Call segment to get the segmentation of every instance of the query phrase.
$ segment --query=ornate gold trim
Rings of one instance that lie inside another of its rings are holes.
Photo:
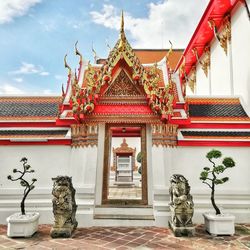
[[[219,33],[217,28],[215,24],[215,21],[212,19],[209,20],[208,23],[211,29],[213,29],[215,37],[219,41],[220,45],[224,50],[227,56],[228,47],[228,43],[230,43],[231,39],[231,23],[230,16],[228,13],[223,20],[222,28],[220,34]]]
[[[208,71],[210,67],[210,55],[211,57],[210,51],[210,47],[205,47],[204,51],[204,55],[202,60],[201,62],[201,66],[203,71],[206,76],[207,78],[208,76]]]
[[[193,66],[190,72],[188,79],[188,85],[193,93],[194,93],[196,86],[196,68],[197,67]]]
[[[200,57],[199,59],[197,48],[193,48],[192,51],[193,53],[196,57],[197,62],[200,64],[202,69],[206,76],[207,78],[208,74],[208,70],[210,66],[210,49],[209,47],[205,47],[204,50],[204,55],[202,60],[200,60]]]
[[[80,147],[97,146],[98,140],[98,126],[96,125],[78,124],[75,124],[71,125],[71,135],[72,141],[71,146],[74,147]]]
[[[173,147],[177,146],[177,135],[178,125],[172,124],[164,124],[160,125],[152,125],[152,144],[156,146],[160,146],[160,145],[164,147]]]

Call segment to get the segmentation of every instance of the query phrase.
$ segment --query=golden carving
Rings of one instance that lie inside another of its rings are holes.
[[[97,146],[98,140],[98,126],[96,125],[78,124],[73,124],[75,125],[71,125],[71,134],[72,142],[71,146],[74,147],[80,147]]]
[[[105,95],[112,96],[135,96],[142,95],[135,85],[128,76],[123,69],[121,71],[114,81],[110,86],[105,93]]]
[[[230,43],[231,39],[231,27],[230,16],[228,15],[224,18],[223,23],[223,30],[221,31],[220,38],[220,44],[221,46],[224,50],[227,56],[228,47],[228,43]]]
[[[189,75],[188,80],[188,85],[193,93],[194,93],[196,86],[196,67],[193,67]]]
[[[208,74],[208,70],[210,67],[210,48],[208,47],[207,46],[204,50],[204,56],[201,62],[201,65],[204,72],[207,78]]]
[[[207,78],[208,74],[208,69],[210,66],[210,51],[209,47],[206,47],[204,50],[204,55],[202,60],[200,60],[200,57],[199,59],[197,48],[193,48],[192,51],[196,57],[197,62],[200,64],[202,69],[206,76]]]
[[[170,48],[166,55],[166,59],[168,68],[169,68],[169,58],[173,51],[173,45],[171,41],[169,39],[170,47]]]
[[[90,63],[86,72],[86,78],[87,86],[83,88],[79,88],[77,76],[75,74],[75,79],[72,83],[72,93],[70,102],[75,119],[81,124],[94,110],[96,101],[99,97],[100,91],[102,86],[107,87],[106,91],[109,96],[116,97],[114,96],[122,97],[127,95],[134,96],[138,95],[139,96],[147,94],[147,99],[152,110],[158,115],[164,116],[164,119],[170,119],[173,114],[174,93],[173,88],[173,84],[170,73],[169,76],[169,85],[164,88],[159,88],[160,72],[156,64],[148,71],[143,66],[131,47],[126,38],[124,30],[124,21],[123,14],[122,12],[120,37],[115,46],[111,51],[106,62],[99,70],[93,68]],[[123,62],[125,61],[128,67],[129,76],[123,71],[118,75],[117,79],[112,79],[113,74],[116,74],[112,71],[119,61]],[[167,58],[170,54],[172,49],[172,43],[171,48],[167,56]]]
[[[152,144],[156,146],[170,147],[174,147],[177,146],[177,139],[178,125],[172,124],[161,124],[157,125],[152,125]]]
[[[228,43],[230,43],[231,39],[231,24],[230,15],[227,15],[223,20],[222,28],[220,34],[219,33],[217,28],[215,24],[215,21],[211,19],[208,22],[208,23],[211,29],[213,29],[215,36],[219,42],[221,47],[223,48],[227,56],[228,47]]]

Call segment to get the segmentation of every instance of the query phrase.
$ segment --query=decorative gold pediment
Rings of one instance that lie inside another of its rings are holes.
[[[117,76],[105,92],[104,95],[109,96],[135,96],[142,95],[144,94],[140,92],[139,88],[135,85],[133,81],[123,69],[122,69],[118,74]]]
[[[83,123],[86,118],[94,112],[95,107],[102,97],[112,97],[111,99],[126,97],[145,97],[144,100],[147,101],[153,113],[157,114],[161,116],[162,121],[169,121],[173,115],[173,106],[175,102],[174,82],[170,79],[168,85],[164,87],[159,87],[159,85],[161,78],[157,64],[150,66],[150,70],[146,70],[134,52],[126,38],[124,31],[124,25],[123,14],[122,16],[120,33],[120,37],[115,46],[110,52],[109,56],[102,66],[97,70],[89,63],[85,76],[86,82],[86,86],[79,86],[79,78],[76,73],[71,82],[72,86],[70,102],[70,106],[72,109],[74,118],[80,123]],[[169,78],[171,78],[171,74],[169,74]]]

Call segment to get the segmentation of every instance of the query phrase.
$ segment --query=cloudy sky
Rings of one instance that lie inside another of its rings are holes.
[[[49,95],[60,94],[61,85],[66,82],[67,74],[64,68],[63,59],[67,52],[69,64],[74,68],[78,67],[78,59],[74,54],[74,43],[78,40],[78,46],[85,59],[93,62],[92,44],[99,57],[108,57],[108,45],[113,47],[118,37],[120,22],[120,13],[123,8],[125,19],[125,30],[129,41],[134,48],[169,48],[168,40],[172,41],[174,48],[185,48],[191,37],[207,5],[209,0],[125,0],[50,0],[0,0],[0,95]]]

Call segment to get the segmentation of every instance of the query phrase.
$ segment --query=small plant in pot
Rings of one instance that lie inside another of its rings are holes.
[[[35,212],[26,212],[25,209],[25,201],[27,197],[31,190],[35,189],[34,183],[38,180],[34,178],[30,181],[27,180],[26,175],[35,172],[28,163],[27,164],[28,160],[26,157],[23,157],[20,162],[22,162],[22,168],[21,170],[17,169],[13,169],[13,173],[18,176],[17,177],[11,176],[13,175],[8,175],[8,179],[14,182],[18,181],[23,188],[24,188],[23,195],[20,205],[21,211],[21,213],[16,213],[12,215],[7,218],[8,225],[7,234],[10,237],[29,237],[31,236],[37,231],[38,227],[39,213]]]
[[[226,183],[229,179],[229,177],[222,177],[218,176],[228,169],[235,166],[234,160],[230,157],[225,157],[221,163],[217,164],[217,159],[221,158],[222,154],[219,150],[213,149],[207,153],[206,157],[212,165],[211,167],[204,167],[202,172],[200,174],[200,180],[205,184],[211,189],[211,202],[213,207],[215,211],[215,214],[207,213],[203,214],[205,221],[205,227],[208,232],[213,235],[233,235],[235,230],[234,227],[234,222],[235,216],[227,214],[222,214],[220,210],[215,201],[215,190],[216,186]]]

